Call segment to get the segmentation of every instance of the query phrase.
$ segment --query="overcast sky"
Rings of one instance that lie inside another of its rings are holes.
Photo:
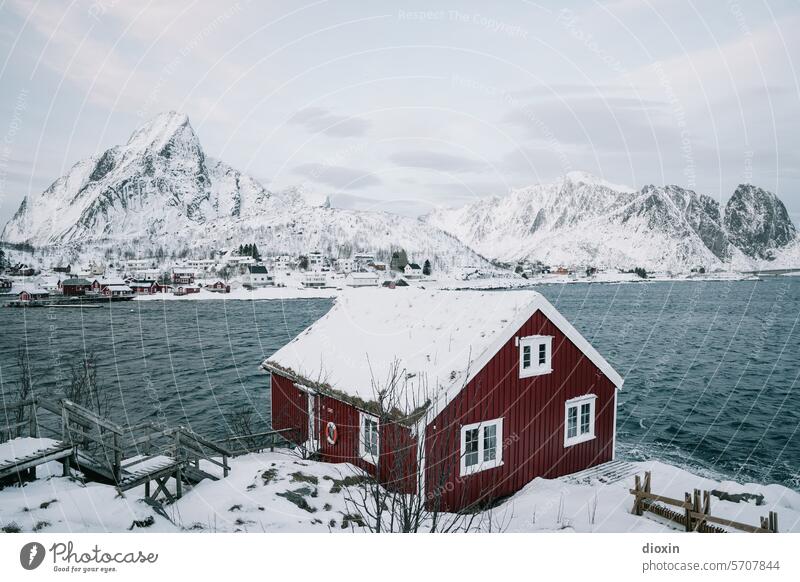
[[[800,222],[800,61],[800,6],[799,2],[626,0],[607,3],[587,2],[312,2],[162,2],[98,0],[91,2],[1,2],[0,7],[0,223],[11,217],[25,193],[40,192],[78,160],[125,141],[136,127],[160,111],[176,110],[187,113],[207,153],[251,174],[273,190],[295,184],[316,195],[332,194],[334,205],[418,214],[438,205],[456,205],[534,183],[552,180],[570,170],[587,170],[615,183],[634,185],[676,183],[725,201],[740,182],[753,182],[779,194],[796,222]]]

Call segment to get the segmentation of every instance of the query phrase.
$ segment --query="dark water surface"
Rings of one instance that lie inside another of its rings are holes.
[[[553,285],[537,287],[592,342],[627,380],[619,398],[618,443],[620,457],[632,459],[658,458],[696,470],[743,480],[778,482],[800,490],[800,390],[797,385],[800,368],[800,278],[780,277],[757,282],[699,282]],[[215,438],[227,435],[225,414],[245,405],[256,410],[263,429],[269,424],[268,376],[257,368],[260,362],[328,310],[331,300],[302,299],[259,301],[162,301],[116,303],[100,309],[0,309],[0,390],[12,393],[19,374],[16,358],[18,346],[28,345],[38,393],[57,393],[69,377],[69,365],[88,351],[97,352],[99,380],[113,392],[115,420],[126,424],[148,419],[185,423],[198,432]]]

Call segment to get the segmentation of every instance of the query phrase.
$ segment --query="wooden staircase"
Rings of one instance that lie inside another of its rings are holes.
[[[181,497],[185,485],[192,486],[205,479],[217,480],[226,477],[230,470],[228,460],[233,454],[224,447],[206,439],[183,426],[165,427],[149,422],[127,427],[120,426],[67,399],[52,401],[34,398],[4,406],[6,412],[28,409],[28,419],[0,427],[0,442],[22,436],[26,427],[30,437],[39,438],[43,431],[56,440],[42,442],[47,445],[32,453],[0,461],[0,482],[21,482],[35,478],[35,468],[47,462],[58,461],[63,464],[63,475],[70,475],[73,470],[79,471],[85,479],[113,485],[121,492],[144,485],[146,498],[155,501],[160,495],[170,502]],[[167,487],[169,479],[174,479],[174,493]]]

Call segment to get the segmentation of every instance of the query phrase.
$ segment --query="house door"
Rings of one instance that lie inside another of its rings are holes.
[[[308,406],[308,452],[313,453],[319,451],[319,435],[317,413],[316,408],[317,395],[315,394],[309,393],[307,398]]]

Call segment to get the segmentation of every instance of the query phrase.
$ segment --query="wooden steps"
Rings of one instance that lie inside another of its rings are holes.
[[[206,479],[216,480],[226,477],[230,470],[229,460],[233,453],[223,446],[208,440],[183,426],[169,427],[149,422],[123,427],[87,408],[67,399],[49,400],[32,398],[13,403],[4,403],[4,409],[22,420],[0,428],[3,434],[16,434],[25,439],[39,439],[39,430],[45,430],[55,438],[43,441],[20,441],[20,445],[0,446],[0,479],[14,477],[21,481],[35,478],[34,466],[60,459],[64,466],[64,474],[69,475],[70,467],[80,471],[84,479],[115,486],[121,493],[144,484],[146,498],[154,502],[161,493],[169,502],[181,498],[184,486],[194,485]],[[39,417],[43,412],[52,415],[42,422]],[[27,427],[30,436],[22,437],[21,432]]]
[[[29,454],[6,461],[0,465],[0,479],[14,476],[21,477],[23,472],[40,465],[53,461],[57,461],[73,455],[74,451],[74,446],[60,441],[56,441],[49,446]]]
[[[584,485],[595,484],[612,484],[620,481],[635,474],[637,470],[635,465],[626,461],[614,460],[559,478],[564,482],[572,484]]]

